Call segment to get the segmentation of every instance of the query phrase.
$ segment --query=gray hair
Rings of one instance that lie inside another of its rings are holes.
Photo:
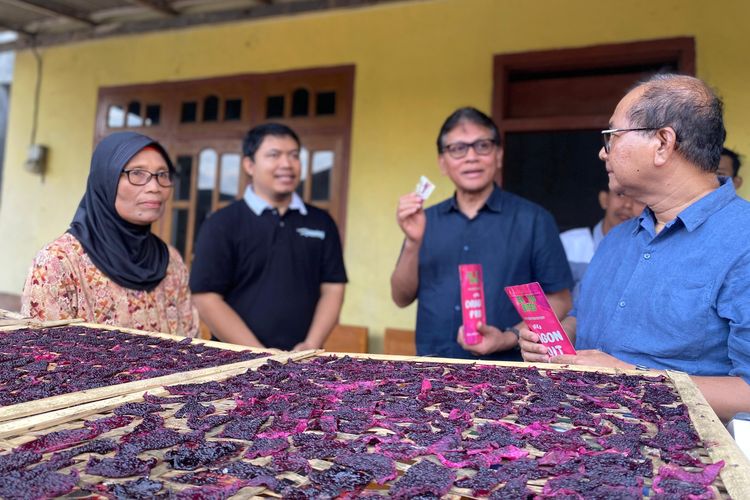
[[[714,172],[718,169],[722,148],[726,135],[723,120],[723,103],[713,90],[702,81],[690,76],[671,74],[657,74],[636,85],[636,88],[644,88],[644,92],[633,105],[627,114],[631,127],[655,128],[670,127],[674,129],[677,139],[677,151],[687,160],[705,171]]]

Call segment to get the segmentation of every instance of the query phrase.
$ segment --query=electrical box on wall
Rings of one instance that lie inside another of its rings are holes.
[[[39,174],[44,174],[46,167],[48,152],[48,147],[40,144],[31,144],[27,151],[27,158],[24,164],[25,169],[30,173]]]

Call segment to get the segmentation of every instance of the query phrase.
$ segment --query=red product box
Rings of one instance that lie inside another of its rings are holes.
[[[539,335],[540,341],[547,349],[549,356],[554,356],[566,354],[577,354],[574,348],[538,282],[534,282],[520,285],[505,287],[505,291],[521,317],[529,329]]]
[[[481,334],[477,329],[477,323],[485,323],[486,312],[485,307],[483,279],[481,264],[463,264],[459,266],[459,271],[461,287],[461,299],[464,333],[464,339],[466,343],[471,345],[479,343],[481,339]]]

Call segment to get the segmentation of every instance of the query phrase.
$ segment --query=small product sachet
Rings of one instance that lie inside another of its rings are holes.
[[[425,201],[430,197],[436,186],[425,176],[421,176],[419,181],[417,184],[415,192]]]

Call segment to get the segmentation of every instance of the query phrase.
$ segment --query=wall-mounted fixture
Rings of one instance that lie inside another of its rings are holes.
[[[45,173],[48,153],[48,147],[40,144],[32,144],[28,147],[26,160],[24,164],[25,169],[30,173],[43,175]]]

